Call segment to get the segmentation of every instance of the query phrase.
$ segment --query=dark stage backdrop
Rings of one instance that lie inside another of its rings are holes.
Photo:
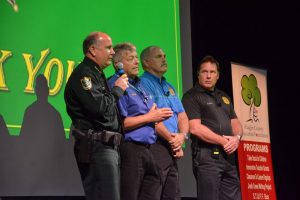
[[[299,82],[299,65],[298,58],[300,42],[298,25],[300,17],[297,6],[291,1],[243,1],[231,0],[227,1],[207,0],[191,0],[191,23],[192,41],[193,71],[195,75],[197,64],[204,55],[211,55],[221,62],[221,72],[220,79],[217,85],[220,89],[227,91],[232,98],[231,73],[230,62],[235,62],[268,70],[268,74],[267,78],[269,115],[272,156],[277,199],[281,200],[292,199],[300,199],[300,193],[298,181],[300,178],[299,165],[297,164],[299,147],[299,108],[298,104]],[[195,83],[196,76],[193,77]]]

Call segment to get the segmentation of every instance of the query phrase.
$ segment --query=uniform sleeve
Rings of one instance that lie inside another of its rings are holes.
[[[96,76],[93,72],[89,71],[85,71],[84,73],[79,74],[73,82],[73,90],[76,94],[75,96],[77,97],[87,113],[89,113],[90,117],[100,119],[103,117],[104,113],[109,114],[114,112],[115,107],[118,100],[118,95],[112,93],[106,90],[104,83],[100,76]]]
[[[187,115],[189,119],[189,120],[196,119],[201,119],[201,111],[200,102],[197,101],[197,100],[192,93],[185,93],[182,99],[183,106]]]
[[[128,116],[128,112],[127,108],[128,108],[127,104],[128,100],[128,96],[126,95],[125,95],[121,97],[118,102],[118,106],[120,113],[122,117],[122,118],[126,118]]]
[[[120,97],[117,103],[117,104],[121,117],[124,118],[128,116],[127,108],[128,96],[126,95],[124,95]],[[115,74],[109,78],[107,82],[108,82],[108,85],[110,89],[111,89],[113,93],[114,91],[114,89],[118,89],[119,87],[114,86],[114,85],[116,81],[119,77],[118,78],[117,74]]]
[[[230,99],[231,104],[230,105],[230,117],[229,115],[230,119],[234,119],[238,117],[237,116],[236,114],[231,100]]]

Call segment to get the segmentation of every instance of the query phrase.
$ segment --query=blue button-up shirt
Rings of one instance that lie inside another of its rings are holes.
[[[160,78],[148,72],[143,72],[145,73],[141,76],[141,80],[142,84],[147,90],[153,98],[155,103],[156,103],[159,108],[168,107],[166,108],[171,108],[173,112],[173,116],[163,121],[164,124],[170,132],[174,133],[178,133],[178,114],[182,112],[185,112],[182,104],[173,86],[167,82],[165,78],[164,77]]]
[[[120,113],[123,118],[129,117],[133,117],[141,115],[147,114],[153,105],[153,101],[150,95],[142,85],[138,77],[134,80],[129,78],[129,86],[123,96],[119,100],[118,105]],[[132,130],[125,131],[125,141],[132,141],[139,142],[147,144],[152,144],[156,142],[157,136],[155,132],[154,123],[147,124]],[[108,80],[109,87],[112,88],[115,82],[119,77],[119,75],[115,74]]]

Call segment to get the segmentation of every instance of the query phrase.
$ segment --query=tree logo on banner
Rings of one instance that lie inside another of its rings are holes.
[[[241,92],[242,98],[243,100],[246,105],[250,106],[249,113],[249,119],[246,121],[257,122],[259,121],[258,116],[258,111],[259,110],[255,109],[261,105],[261,95],[260,90],[257,85],[257,81],[255,76],[252,73],[249,77],[245,75],[244,74],[241,80],[242,91]]]

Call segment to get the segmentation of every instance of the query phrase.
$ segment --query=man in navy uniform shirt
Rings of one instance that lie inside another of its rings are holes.
[[[128,86],[128,80],[126,75],[117,79],[111,91],[108,89],[105,76],[103,69],[110,65],[114,53],[110,36],[101,32],[93,32],[86,37],[83,43],[84,60],[75,68],[68,80],[65,90],[65,100],[68,114],[72,120],[73,129],[71,131],[75,138],[75,145],[74,150],[83,185],[87,200],[120,200],[119,183],[119,159],[118,146],[122,136],[120,133],[122,128],[122,124],[118,115],[116,104],[119,98],[121,97]]]
[[[226,93],[216,88],[216,84],[219,78],[220,70],[219,63],[211,56],[205,56],[201,61],[197,69],[198,79],[198,83],[192,88],[184,94],[182,101],[189,118],[190,131],[192,140],[193,166],[193,170],[197,183],[197,199],[200,200],[240,200],[241,198],[239,177],[235,163],[234,153],[238,148],[243,132],[241,124],[237,117],[230,99]]]

